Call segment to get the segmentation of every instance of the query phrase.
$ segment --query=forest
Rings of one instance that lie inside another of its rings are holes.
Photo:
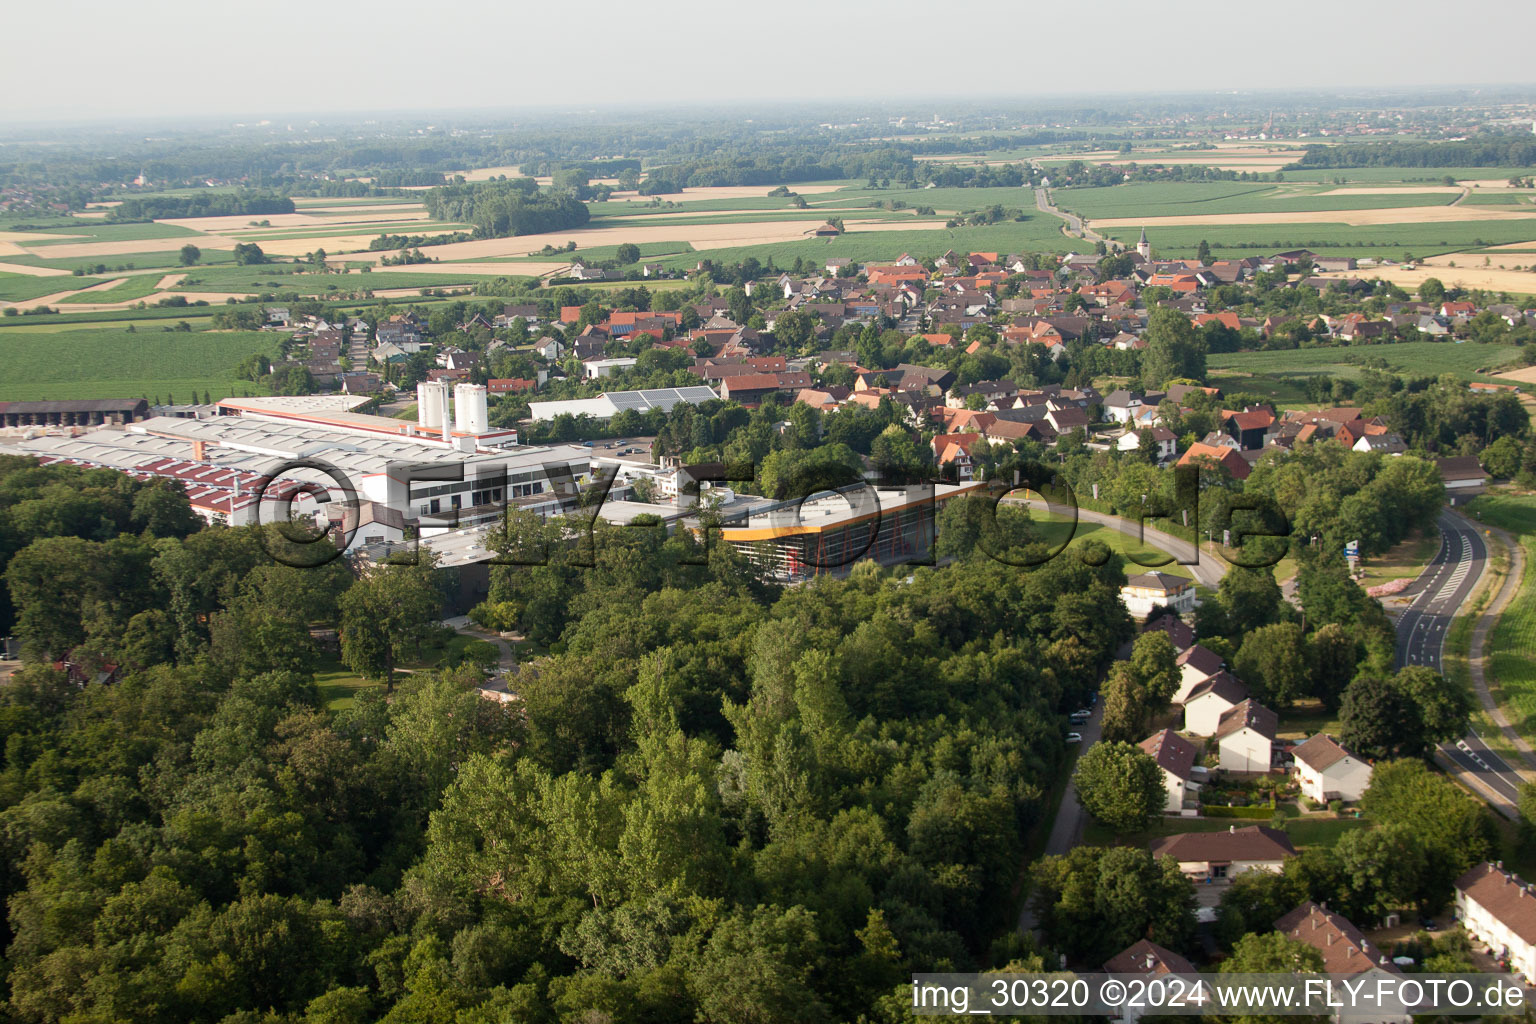
[[[1286,166],[1284,170],[1301,170],[1328,167],[1526,167],[1536,163],[1536,144],[1527,134],[1521,138],[1416,143],[1406,142],[1383,142],[1325,145],[1309,145],[1300,160]]]
[[[207,194],[184,196],[169,196],[127,197],[108,211],[108,219],[115,221],[144,221],[160,219],[239,215],[265,215],[293,213],[296,207],[292,199],[272,192],[241,190],[234,192],[211,192]]]
[[[0,832],[6,1015],[20,1021],[395,1022],[888,1021],[900,1019],[910,969],[994,967],[1030,954],[1014,933],[1015,891],[1028,838],[1063,770],[1063,711],[1085,697],[1131,628],[1117,597],[1123,564],[1105,548],[1099,568],[1065,558],[1024,571],[960,549],[955,564],[898,575],[864,564],[845,579],[780,591],[730,548],[650,528],[571,525],[514,517],[498,547],[533,564],[495,568],[490,602],[513,616],[535,644],[514,678],[518,706],[481,698],[477,668],[395,671],[413,648],[432,641],[449,573],[422,565],[388,566],[355,577],[340,560],[312,570],[272,562],[270,528],[202,527],[174,487],[141,484],[117,472],[0,461],[7,586],[28,661],[0,694]],[[335,710],[322,703],[313,676],[326,630],[338,629],[344,663],[378,682]],[[1021,514],[1007,523],[1013,544],[1038,542]],[[116,682],[81,685],[91,670],[116,664]]]
[[[423,201],[432,218],[442,221],[464,221],[474,224],[474,237],[501,237],[539,233],[577,227],[585,225],[591,216],[587,206],[569,195],[540,191],[531,177],[517,179],[445,185],[426,191]]]

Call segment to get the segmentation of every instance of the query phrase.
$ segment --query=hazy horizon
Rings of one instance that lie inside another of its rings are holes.
[[[1448,36],[1444,4],[1407,0],[1389,9],[1340,4],[1325,13],[1235,8],[1197,18],[1149,17],[1145,6],[1110,0],[1091,12],[1002,3],[969,4],[960,15],[907,0],[884,4],[877,18],[851,6],[793,0],[760,10],[678,1],[655,11],[599,0],[574,15],[556,5],[516,7],[466,0],[424,7],[395,0],[342,0],[316,5],[279,0],[246,10],[185,0],[153,0],[136,8],[131,19],[103,23],[100,4],[64,0],[9,11],[10,38],[47,40],[33,52],[15,44],[0,68],[0,123],[196,120],[639,108],[965,100],[1004,103],[1067,97],[1326,91],[1530,87],[1529,49],[1536,9],[1478,0],[1458,5],[1453,23],[1465,30]],[[1434,46],[1449,37],[1468,40],[1443,55]]]

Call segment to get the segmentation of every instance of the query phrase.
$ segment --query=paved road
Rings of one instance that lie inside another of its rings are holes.
[[[1080,521],[1103,525],[1173,555],[1176,562],[1188,568],[1198,583],[1212,589],[1216,588],[1230,567],[1226,561],[1198,550],[1195,544],[1151,527],[1142,528],[1141,524],[1119,517],[1080,508],[1076,511]],[[1038,499],[1004,498],[1004,502],[1024,504],[1037,511],[1048,510],[1048,505]],[[1126,567],[1133,575],[1137,571],[1132,563]],[[1149,571],[1158,567],[1144,567]]]
[[[1107,244],[1109,240],[1086,226],[1080,217],[1056,207],[1049,198],[1049,189],[1038,187],[1034,189],[1037,208],[1041,211],[1065,220],[1067,233],[1093,242],[1103,241]]]
[[[1073,784],[1069,781],[1064,789],[1061,801],[1043,852],[1045,856],[1064,855],[1080,843],[1087,816],[1080,804]],[[1082,726],[1070,727],[1082,736],[1081,742],[1075,745],[1078,756],[1099,740],[1101,735],[1102,701],[1094,705],[1089,721]],[[1034,932],[1039,924],[1027,902],[1021,910],[1018,928],[1021,933]]]
[[[1440,514],[1437,522],[1442,534],[1442,546],[1415,585],[1417,595],[1397,623],[1397,661],[1399,666],[1424,665],[1441,672],[1445,639],[1453,618],[1477,586],[1486,567],[1488,550],[1480,531],[1449,511]],[[1495,809],[1513,818],[1522,777],[1472,729],[1463,739],[1440,745],[1439,754],[1455,766],[1459,775],[1480,792]]]

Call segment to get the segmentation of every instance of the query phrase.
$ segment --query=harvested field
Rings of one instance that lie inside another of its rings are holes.
[[[71,276],[71,272],[65,269],[0,262],[0,274],[7,273],[29,276],[43,277],[64,276]]]
[[[1522,383],[1529,384],[1536,383],[1536,366],[1529,366],[1500,373],[1497,376],[1510,379]]]
[[[558,273],[569,268],[569,262],[521,262],[515,263],[465,262],[444,262],[440,263],[417,264],[399,268],[387,268],[391,270],[397,269],[401,272],[465,276],[505,276],[534,277]],[[445,247],[432,247],[430,252]],[[348,261],[353,258],[349,254]]]
[[[22,243],[33,242],[53,242],[59,239],[89,237],[88,235],[75,235],[41,232],[0,231],[0,242]]]
[[[1451,267],[1433,265],[1410,270],[1398,268],[1377,268],[1367,272],[1360,271],[1319,275],[1371,279],[1379,278],[1396,284],[1408,291],[1414,291],[1425,279],[1435,277],[1445,284],[1515,294],[1536,295],[1536,273],[1493,268],[1469,267]],[[1455,260],[1454,256],[1446,259]]]
[[[176,286],[183,279],[188,275],[185,273],[173,273],[164,275],[155,287],[160,290],[168,290]]]
[[[100,257],[151,252],[174,252],[190,242],[202,249],[233,249],[236,240],[215,235],[199,236],[180,236],[168,238],[89,242],[60,244],[28,249],[26,254],[39,256],[49,259],[61,259],[75,257]]]
[[[1090,222],[1094,228],[1133,227],[1145,224],[1149,229],[1159,226],[1248,226],[1278,224],[1327,223],[1361,226],[1478,221],[1487,220],[1509,222],[1524,215],[1495,207],[1441,206],[1419,206],[1327,211],[1325,217],[1314,211],[1189,215],[1154,217],[1130,217],[1097,219]],[[1536,216],[1529,219],[1536,231]]]
[[[686,241],[699,250],[804,240],[816,222],[799,220],[719,223],[687,226],[659,223],[653,227],[638,223],[621,227],[576,229],[552,233],[470,241],[431,247],[431,254],[445,261],[472,261],[489,257],[535,255],[546,245],[562,246],[570,240],[582,247],[634,243]],[[882,222],[859,226],[857,230],[908,230],[943,227],[943,223]],[[376,262],[391,253],[376,251],[349,253],[348,260]],[[315,248],[318,242],[309,238],[299,252]],[[849,221],[850,230],[863,222]],[[328,244],[323,247],[332,252],[332,246]]]
[[[1445,186],[1369,186],[1365,187],[1341,187],[1313,194],[1330,196],[1391,195],[1444,194],[1458,194],[1465,190],[1459,187]]]
[[[498,176],[515,177],[520,177],[519,165],[504,165],[500,166],[458,171],[452,173],[461,175],[468,181],[472,182],[489,180]]]

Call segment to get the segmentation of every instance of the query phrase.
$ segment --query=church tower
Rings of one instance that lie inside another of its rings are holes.
[[[1150,246],[1144,226],[1135,250],[1145,260],[1150,261]]]

